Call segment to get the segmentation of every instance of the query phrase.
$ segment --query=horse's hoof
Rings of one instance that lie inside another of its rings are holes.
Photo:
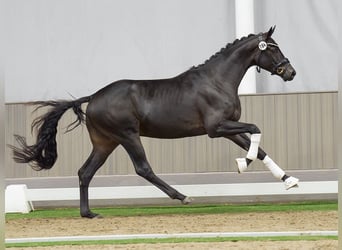
[[[91,219],[99,219],[104,217],[100,215],[95,213],[89,212],[90,213],[82,214],[81,213],[81,217]]]
[[[186,197],[181,201],[183,205],[187,205],[193,202],[194,199],[189,197]]]
[[[289,190],[291,188],[298,187],[299,179],[298,179],[294,177],[291,176],[289,177],[284,181],[286,191],[287,190]]]
[[[248,166],[246,158],[236,158],[236,162],[238,166],[238,173],[242,173],[246,171],[247,169],[247,164]]]

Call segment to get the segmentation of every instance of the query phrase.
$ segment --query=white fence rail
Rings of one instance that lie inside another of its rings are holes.
[[[204,197],[227,196],[277,195],[304,194],[316,194],[337,193],[338,187],[337,181],[322,181],[318,182],[301,182],[299,188],[293,188],[286,191],[282,183],[253,183],[231,184],[212,184],[190,185],[173,185],[174,188],[183,193],[191,197]],[[124,187],[97,187],[89,188],[89,199],[118,199],[153,198],[164,198],[168,196],[154,186],[128,186]],[[49,188],[47,189],[28,189],[28,199],[32,201],[72,200],[79,200],[79,188]]]
[[[300,182],[299,188],[293,188],[289,190],[285,190],[283,183],[247,183],[225,184],[207,184],[185,185],[173,185],[174,188],[187,195],[194,198],[199,197],[212,197],[235,196],[244,196],[289,195],[331,194],[337,194],[338,190],[338,181],[308,181],[306,182]],[[67,201],[79,199],[79,188],[49,188],[27,189],[25,185],[9,185],[6,189],[5,195],[6,199],[5,212],[28,212],[33,209],[32,202],[39,201]],[[153,198],[164,198],[168,196],[154,186],[126,186],[124,187],[97,187],[89,188],[89,198],[94,200],[98,199],[102,200],[111,199],[130,199]]]

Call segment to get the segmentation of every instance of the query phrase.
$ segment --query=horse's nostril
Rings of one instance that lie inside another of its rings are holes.
[[[296,71],[294,69],[291,75],[292,75],[293,78],[296,74]]]

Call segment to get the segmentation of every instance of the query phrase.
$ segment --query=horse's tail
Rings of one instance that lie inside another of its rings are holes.
[[[90,102],[91,96],[87,96],[73,101],[43,101],[30,103],[34,105],[39,105],[37,109],[47,106],[53,107],[45,114],[36,118],[32,124],[32,131],[35,127],[37,130],[37,135],[36,144],[32,145],[27,145],[25,137],[15,135],[15,137],[20,146],[21,147],[10,146],[13,151],[13,159],[19,163],[29,163],[31,167],[35,170],[50,169],[56,161],[57,157],[57,147],[56,138],[58,122],[62,116],[68,109],[72,108],[77,117],[77,119],[67,127],[67,132],[72,130],[85,121],[85,115],[81,107],[82,103]]]

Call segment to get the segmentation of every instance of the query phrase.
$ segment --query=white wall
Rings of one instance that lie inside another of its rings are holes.
[[[12,0],[6,2],[7,33],[6,94],[6,102],[21,102],[39,100],[70,98],[69,93],[77,97],[89,95],[109,83],[123,78],[136,79],[162,78],[174,76],[204,61],[234,38],[234,15],[228,13],[234,13],[233,1],[219,0],[212,1],[204,0],[174,0],[170,1],[150,0],[99,0],[95,1],[89,0]]]
[[[330,91],[338,89],[338,79],[337,75],[338,69],[338,19],[338,0],[320,1],[322,0],[289,0],[285,1],[277,0],[254,0],[259,4],[255,4],[256,29],[277,25],[274,37],[279,44],[283,52],[290,60],[297,72],[295,79],[292,82],[284,83],[280,78],[272,76],[263,70],[261,74],[257,74],[257,92],[262,93],[269,92],[273,93],[277,92]]]
[[[21,102],[39,100],[70,98],[69,93],[76,97],[89,95],[111,82],[124,78],[135,79],[165,78],[174,76],[193,66],[203,62],[227,43],[235,40],[235,0],[77,0],[11,0],[5,2],[7,55],[6,66],[6,102]],[[337,0],[322,1],[318,0],[290,0],[286,1],[274,0],[255,0],[255,33],[266,31],[276,23],[277,27],[274,37],[297,71],[297,75],[293,82],[285,83],[279,78],[264,71],[257,75],[257,93],[274,92],[319,91],[337,90]]]

